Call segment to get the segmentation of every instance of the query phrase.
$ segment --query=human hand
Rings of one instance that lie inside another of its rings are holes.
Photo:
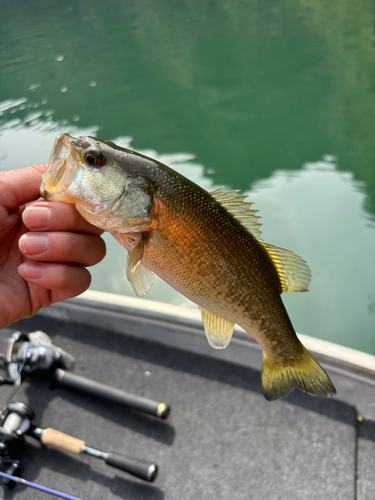
[[[91,276],[86,266],[95,265],[103,259],[106,253],[105,244],[100,235],[102,231],[90,224],[80,216],[73,205],[58,202],[50,203],[38,198],[42,174],[46,171],[47,165],[36,165],[23,169],[0,173],[0,328],[4,328],[15,321],[34,315],[38,310],[56,302],[79,295],[90,286]]]

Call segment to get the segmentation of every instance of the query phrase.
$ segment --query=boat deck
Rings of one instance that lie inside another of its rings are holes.
[[[106,451],[111,450],[155,461],[159,466],[159,473],[154,483],[148,483],[108,466],[101,460],[85,455],[71,455],[41,446],[27,437],[28,447],[22,456],[22,476],[26,479],[87,500],[117,499],[162,500],[258,499],[277,500],[374,500],[375,493],[375,422],[358,419],[355,407],[335,399],[326,400],[314,398],[297,391],[282,400],[270,403],[263,398],[259,371],[228,361],[210,357],[87,323],[40,315],[29,320],[20,322],[13,327],[27,331],[42,330],[52,337],[54,343],[76,357],[75,373],[126,391],[170,404],[172,409],[167,421],[115,404],[105,403],[61,387],[51,390],[49,382],[40,376],[29,375],[12,400],[27,402],[36,412],[35,425],[54,428],[84,440],[88,445]],[[52,497],[38,491],[18,485],[2,494],[4,499],[31,500]],[[10,386],[3,386],[0,390],[3,404]]]

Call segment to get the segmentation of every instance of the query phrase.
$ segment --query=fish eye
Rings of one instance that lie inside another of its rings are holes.
[[[89,149],[84,153],[84,158],[87,164],[91,166],[96,166],[94,167],[102,166],[105,162],[105,156],[103,151],[99,149]]]

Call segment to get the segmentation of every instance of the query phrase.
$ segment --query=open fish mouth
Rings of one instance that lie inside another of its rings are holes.
[[[47,200],[50,200],[56,196],[56,193],[62,189],[61,181],[65,171],[68,158],[69,158],[71,149],[71,142],[73,138],[67,134],[61,134],[56,138],[55,142],[48,165],[48,168],[46,172],[43,176],[40,191],[41,196]]]

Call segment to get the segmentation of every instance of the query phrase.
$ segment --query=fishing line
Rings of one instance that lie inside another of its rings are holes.
[[[53,495],[57,496],[64,499],[71,500],[83,500],[83,499],[63,493],[53,489],[31,482],[19,477],[7,474],[3,472],[0,472],[0,476],[12,481],[16,482],[47,493]]]

